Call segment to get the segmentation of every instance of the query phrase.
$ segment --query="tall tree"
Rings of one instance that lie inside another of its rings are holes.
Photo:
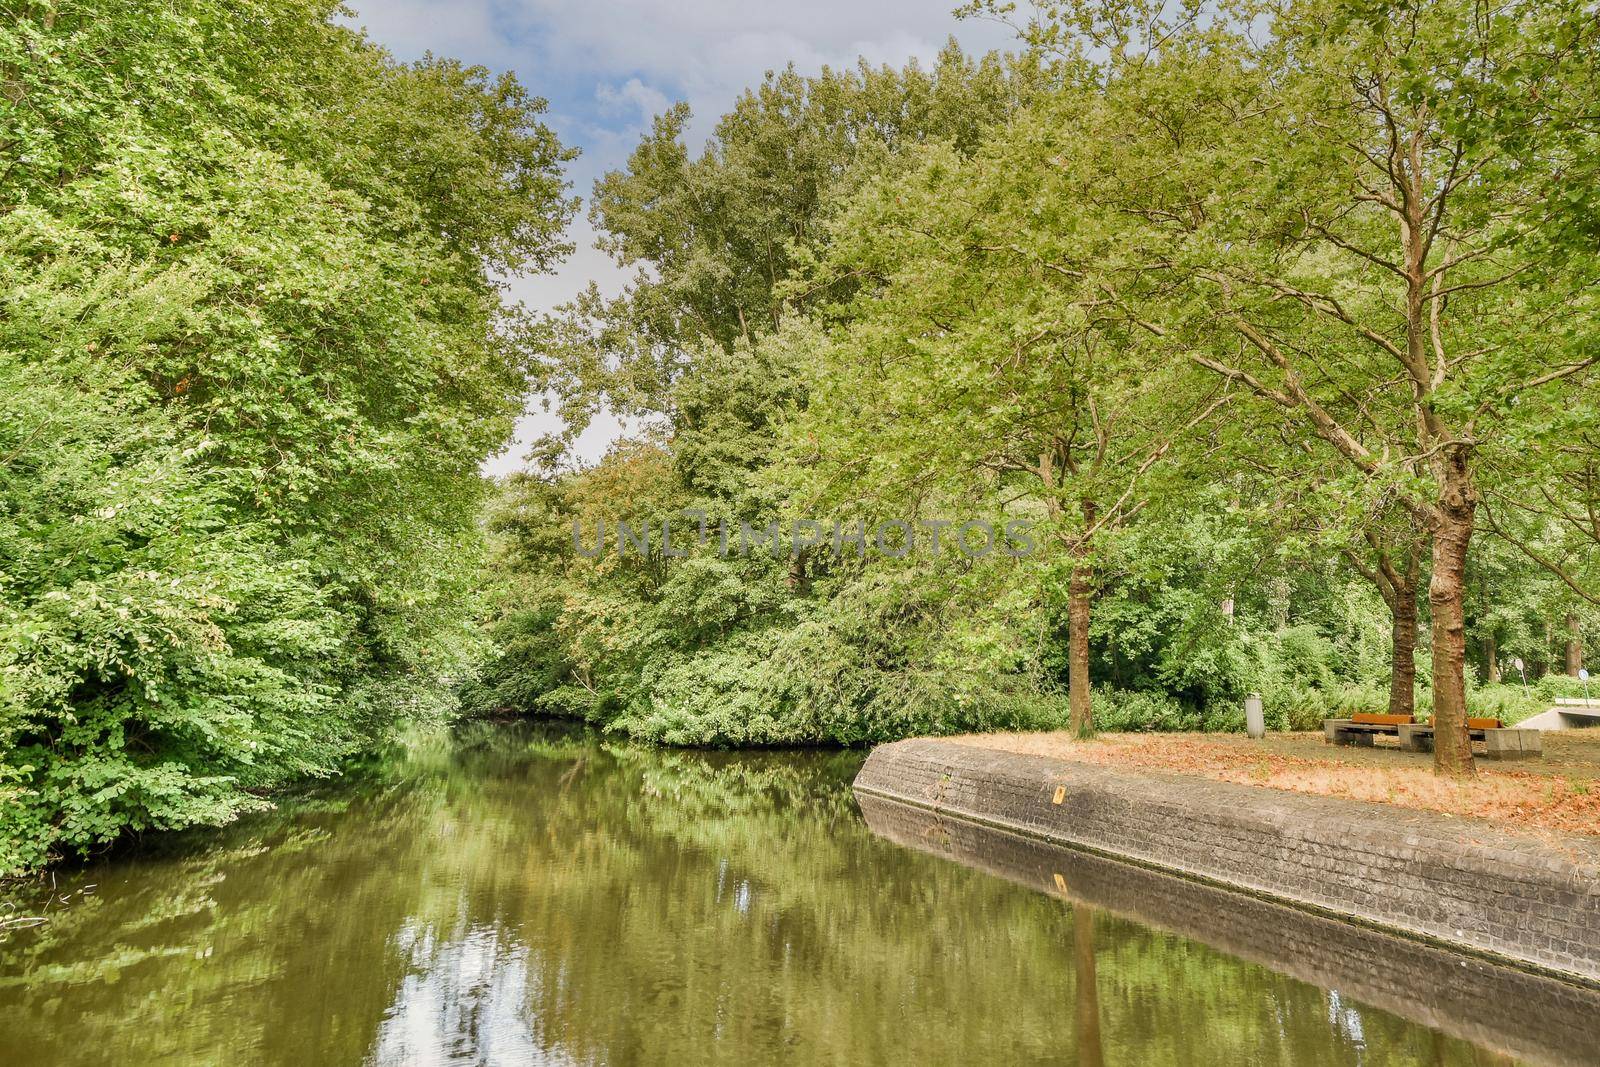
[[[1516,397],[1569,384],[1546,325],[1574,308],[1593,283],[1594,262],[1553,261],[1539,237],[1553,226],[1536,195],[1547,161],[1522,159],[1480,129],[1527,115],[1524,100],[1565,75],[1561,65],[1520,42],[1549,16],[1540,4],[1508,5],[1487,16],[1477,5],[1449,0],[1398,3],[1378,9],[1339,0],[1312,0],[1244,12],[1237,23],[1151,3],[1072,4],[1035,37],[1042,44],[1088,55],[1091,43],[1112,45],[1094,68],[1122,141],[1104,156],[1106,206],[1133,222],[1122,271],[1108,271],[1107,292],[1183,357],[1295,416],[1306,432],[1367,479],[1387,484],[1429,538],[1436,766],[1442,774],[1471,774],[1473,761],[1466,731],[1464,573],[1478,507],[1477,456],[1494,438],[1517,437]],[[1133,293],[1151,298],[1141,311]]]
[[[1119,238],[1082,206],[1084,170],[1062,163],[1082,132],[1050,108],[1018,119],[969,160],[946,148],[929,148],[910,161],[905,175],[876,182],[836,219],[823,270],[802,284],[819,289],[845,278],[856,280],[854,297],[828,310],[840,325],[824,347],[795,362],[808,370],[809,407],[794,431],[820,465],[814,476],[846,495],[907,479],[902,491],[922,495],[937,487],[958,498],[977,486],[994,499],[1026,498],[1041,506],[1051,540],[1066,558],[1071,728],[1092,733],[1089,636],[1096,542],[1137,516],[1150,503],[1149,475],[1174,446],[1225,401],[1222,389],[1152,355],[1147,336],[1105,308],[1100,289],[1081,271],[1057,269],[1064,241],[1081,257]]]
[[[769,73],[761,85],[741,95],[698,155],[686,144],[692,116],[686,104],[677,104],[657,118],[624,167],[596,181],[590,214],[605,250],[637,276],[620,298],[605,300],[592,288],[549,320],[540,339],[547,385],[557,396],[572,432],[602,402],[632,414],[671,414],[674,383],[693,366],[699,348],[709,345],[728,352],[775,329],[787,314],[801,313],[823,293],[778,295],[777,287],[793,270],[796,254],[817,246],[827,206],[861,180],[885,168],[898,150],[918,143],[949,140],[962,153],[974,150],[986,130],[1012,112],[1031,89],[1036,75],[993,54],[974,60],[951,41],[927,70],[914,61],[901,70],[861,64],[808,77],[791,68]]]
[[[436,714],[468,654],[469,586],[482,458],[507,440],[525,388],[525,353],[512,341],[494,272],[547,267],[563,249],[565,149],[540,119],[545,105],[511,78],[441,59],[403,65],[335,20],[341,9],[323,0],[71,4],[21,0],[0,21],[0,583],[0,779],[14,785],[0,835],[0,869],[34,864],[61,850],[94,848],[126,830],[220,822],[259,802],[250,791],[321,772],[411,714]]]

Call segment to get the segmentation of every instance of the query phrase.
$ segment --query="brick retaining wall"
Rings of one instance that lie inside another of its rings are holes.
[[[1600,1063],[1600,986],[1575,983],[1383,931],[1252,895],[876,796],[864,793],[857,796],[867,826],[878,836],[1004,878],[1063,900],[1174,933],[1370,1006],[1375,1007],[1522,1062],[1555,1065]]]
[[[1600,840],[1588,837],[1516,833],[1482,822],[1384,806],[1163,774],[1116,770],[929,739],[913,739],[879,747],[870,755],[854,783],[857,790],[1243,889],[1275,899],[1593,982],[1600,982]]]

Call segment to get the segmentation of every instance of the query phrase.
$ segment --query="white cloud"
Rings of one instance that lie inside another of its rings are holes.
[[[602,4],[525,0],[501,6],[526,29],[535,31],[578,60],[604,70],[629,70],[661,77],[687,88],[711,87],[738,88],[769,67],[791,59],[806,67],[819,61],[850,62],[863,50],[876,51],[875,45],[912,37],[926,56],[952,32],[967,37],[986,36],[999,44],[1000,31],[984,31],[984,23],[958,23],[947,0],[812,0],[806,3],[735,0],[617,0]]]
[[[576,246],[575,251],[550,274],[529,274],[506,278],[509,299],[523,302],[533,310],[550,310],[573,299],[593,279],[607,296],[619,294],[633,272],[620,267],[606,254],[595,247],[596,233],[587,218],[581,215],[568,228],[568,239]]]
[[[404,60],[419,58],[427,52],[503,68],[512,54],[499,50],[506,40],[503,30],[496,26],[491,3],[484,0],[365,0],[350,5],[357,13],[349,22],[367,29],[372,38]]]
[[[596,96],[604,114],[640,120],[640,127],[646,126],[652,117],[665,111],[671,103],[667,96],[658,90],[646,85],[635,76],[619,86],[603,84],[596,87]]]
[[[952,0],[767,0],[613,0],[604,4],[560,0],[352,0],[357,13],[353,21],[405,59],[431,51],[518,72],[525,84],[552,101],[554,113],[583,116],[586,103],[598,117],[615,117],[624,103],[654,113],[673,100],[685,99],[708,123],[723,112],[740,90],[758,82],[764,73],[792,62],[805,73],[825,65],[850,65],[863,56],[873,63],[901,64],[912,57],[931,60],[948,36],[956,35],[971,51],[1010,46],[1010,31],[984,20],[958,20],[951,14]],[[577,169],[597,173],[623,161],[615,147],[600,159],[593,152]],[[621,116],[632,127],[635,117],[624,109]]]

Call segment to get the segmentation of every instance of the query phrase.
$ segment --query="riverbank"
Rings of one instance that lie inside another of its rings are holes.
[[[1593,983],[1600,983],[1600,929],[1592,920],[1600,908],[1600,838],[1548,831],[1526,832],[1488,821],[1191,776],[1107,767],[952,740],[914,739],[876,748],[855,781],[856,792],[911,804],[1246,891],[1299,907]]]

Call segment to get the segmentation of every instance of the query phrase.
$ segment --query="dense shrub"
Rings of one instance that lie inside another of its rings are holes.
[[[1158,692],[1121,690],[1097,688],[1094,694],[1096,724],[1099,729],[1114,732],[1123,731],[1144,732],[1196,730],[1202,728],[1204,717],[1198,709],[1187,707],[1170,695]]]
[[[403,66],[334,21],[339,9],[323,0],[110,0],[96,4],[12,3],[0,29],[0,373],[0,874],[101,846],[125,832],[223,821],[261,802],[256,795],[297,775],[321,774],[407,718],[437,716],[477,642],[471,629],[480,459],[505,441],[521,403],[524,358],[504,324],[492,271],[542,266],[560,245],[562,148],[536,118],[543,107],[512,81],[442,60]]]

